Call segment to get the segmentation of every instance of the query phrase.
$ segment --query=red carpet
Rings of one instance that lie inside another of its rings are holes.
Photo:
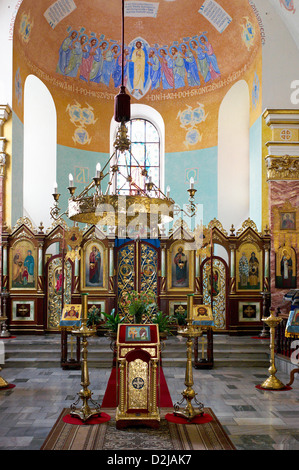
[[[271,338],[269,337],[264,337],[254,336],[256,337],[251,337],[251,339],[255,339],[268,340]]]
[[[117,406],[116,387],[116,369],[117,368],[113,367],[107,386],[101,407],[104,408],[114,408]],[[160,367],[160,408],[171,408],[173,405],[171,398],[165,378],[162,367]]]
[[[203,415],[194,417],[190,422],[187,418],[185,418],[177,416],[173,413],[169,413],[165,415],[165,419],[170,422],[178,424],[200,424],[207,423],[213,420],[212,416],[206,413],[203,413]]]
[[[65,415],[63,418],[63,422],[70,424],[79,425],[84,425],[101,424],[106,422],[110,420],[112,418],[107,414],[102,412],[101,411],[100,416],[96,416],[96,415],[90,418],[86,421],[82,421],[79,417],[74,417],[69,414]]]

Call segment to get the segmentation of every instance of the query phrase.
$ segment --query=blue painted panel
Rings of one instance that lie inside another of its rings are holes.
[[[210,220],[217,216],[218,171],[217,164],[217,147],[214,147],[206,149],[166,154],[165,159],[165,187],[170,186],[171,190],[170,195],[182,209],[184,204],[188,204],[189,193],[186,191],[189,187],[189,180],[192,175],[195,182],[194,186],[197,190],[195,197],[195,203],[203,205],[203,221],[204,225],[208,224]]]

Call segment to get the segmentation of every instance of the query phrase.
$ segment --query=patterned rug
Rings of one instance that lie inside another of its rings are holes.
[[[204,412],[210,414],[213,418],[211,422],[200,424],[178,424],[169,422],[164,418],[167,413],[172,413],[173,409],[161,408],[161,421],[158,429],[154,429],[140,426],[136,427],[130,427],[120,430],[116,430],[115,415],[115,409],[103,409],[101,410],[111,416],[111,420],[105,423],[92,425],[76,425],[63,422],[63,417],[71,411],[65,407],[40,450],[138,450],[155,450],[159,451],[170,450],[235,450],[235,448],[216,417],[210,408],[205,408]]]

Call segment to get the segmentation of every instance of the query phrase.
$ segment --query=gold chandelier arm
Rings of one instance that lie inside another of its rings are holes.
[[[110,173],[110,165],[111,167],[110,163],[113,158],[114,157],[116,152],[114,151],[111,156],[110,156],[108,160],[104,166],[102,170],[104,172],[107,166],[109,165],[109,169],[107,170],[107,174],[105,176]]]

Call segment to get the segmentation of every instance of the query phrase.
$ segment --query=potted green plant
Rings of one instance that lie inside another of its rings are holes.
[[[169,335],[171,334],[170,328],[172,323],[173,323],[174,318],[173,316],[164,314],[162,311],[158,311],[152,318],[152,322],[153,324],[157,324],[159,328],[159,333],[160,337],[165,338]]]
[[[116,313],[114,307],[111,311],[111,315],[103,312],[103,314],[106,319],[106,321],[104,327],[108,329],[108,335],[111,337],[116,337],[117,332],[118,328],[118,325],[123,322],[125,317],[119,317],[121,316],[117,313]]]
[[[156,297],[153,291],[141,292],[131,291],[125,293],[123,299],[124,305],[128,312],[133,318],[135,323],[142,323],[143,317],[148,313],[154,308],[156,307]]]
[[[180,312],[176,312],[174,316],[177,322],[177,325],[182,326],[186,325],[187,321],[186,323],[187,314],[185,309],[184,311]]]

